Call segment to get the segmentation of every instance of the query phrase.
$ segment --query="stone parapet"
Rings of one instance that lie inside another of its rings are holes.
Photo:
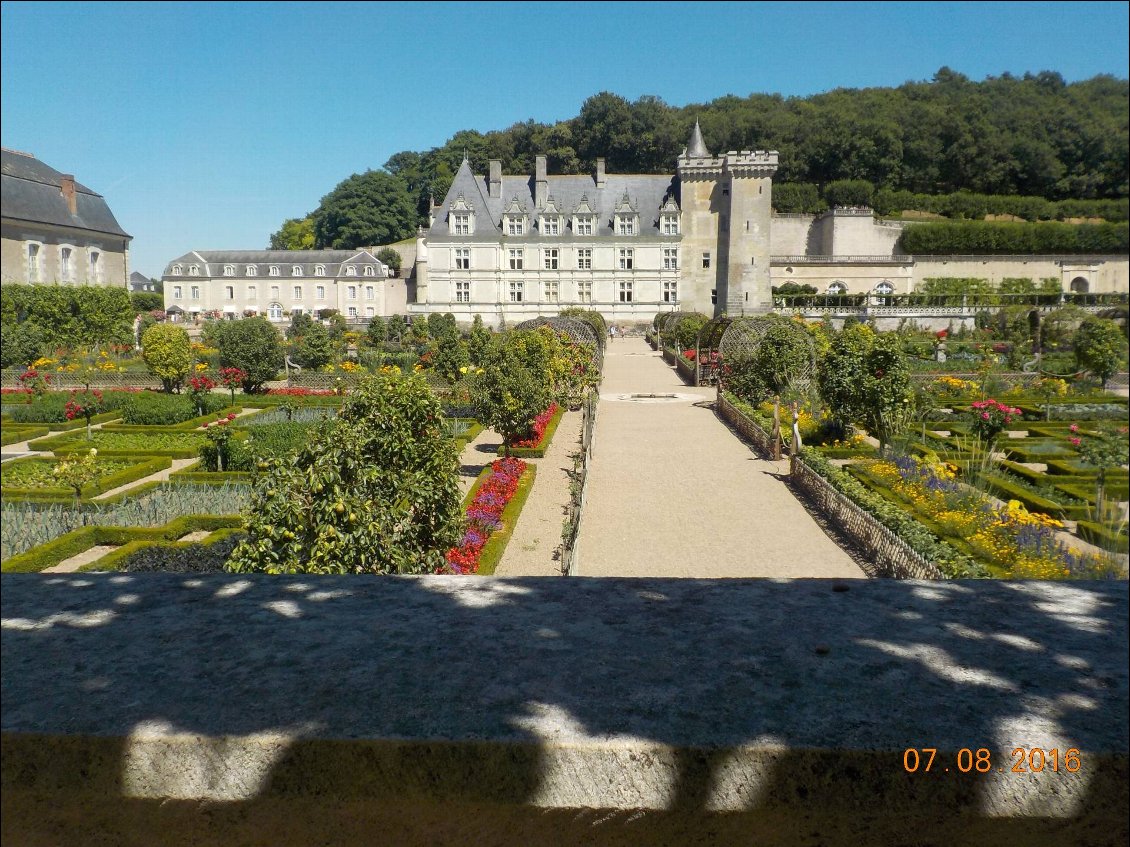
[[[1127,837],[1127,584],[858,580],[731,580],[300,577],[86,574],[2,576],[2,838],[11,844],[853,844],[1116,844]],[[906,748],[938,750],[929,773],[904,769]],[[1059,771],[1032,772],[1026,750],[1058,750]],[[980,747],[989,752],[991,768],[962,772]],[[1080,768],[1066,772],[1066,750],[1078,750]],[[1026,772],[1011,772],[1022,747]]]

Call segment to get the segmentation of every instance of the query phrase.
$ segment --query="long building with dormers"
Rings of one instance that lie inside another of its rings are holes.
[[[828,294],[868,294],[875,309],[883,309],[891,295],[913,294],[926,279],[937,277],[983,278],[997,284],[1008,278],[1057,279],[1064,291],[1078,293],[1127,292],[1130,271],[1126,256],[912,256],[901,252],[898,239],[908,222],[878,220],[869,208],[836,208],[819,215],[775,214],[772,210],[772,178],[779,164],[777,151],[734,151],[711,155],[697,123],[672,175],[609,174],[600,158],[592,175],[547,175],[545,156],[537,156],[534,175],[503,175],[500,161],[490,161],[487,175],[475,175],[465,159],[442,203],[432,209],[430,226],[418,234],[409,313],[451,312],[463,323],[477,315],[496,325],[554,313],[573,305],[596,309],[613,321],[649,321],[657,312],[678,310],[737,316],[772,309],[772,286],[794,283]]]
[[[502,174],[500,161],[491,161],[486,177],[474,175],[467,160],[462,163],[442,204],[433,211],[431,226],[418,237],[415,270],[415,299],[409,308],[412,313],[451,312],[462,322],[478,314],[494,324],[553,314],[572,304],[595,309],[614,320],[647,320],[660,311],[683,309],[737,314],[770,308],[768,243],[772,176],[778,164],[776,151],[740,151],[711,157],[696,126],[689,145],[679,158],[676,175],[610,174],[599,158],[593,175],[547,175],[545,156],[537,156],[534,176]]]
[[[278,323],[289,322],[292,315],[334,309],[350,320],[356,321],[405,311],[405,288],[402,280],[391,278],[388,267],[367,250],[329,250],[295,251],[269,250],[265,251],[191,251],[169,262],[162,277],[166,311],[176,320],[198,320],[207,316],[232,319],[260,315]]]

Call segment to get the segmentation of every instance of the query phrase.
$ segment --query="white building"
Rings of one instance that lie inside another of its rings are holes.
[[[166,310],[175,319],[197,320],[208,314],[233,319],[240,317],[262,315],[276,322],[288,322],[293,314],[335,309],[348,319],[362,321],[372,317],[405,312],[404,282],[390,278],[389,269],[368,250],[324,250],[320,251],[192,251],[172,260],[166,267],[162,278]]]

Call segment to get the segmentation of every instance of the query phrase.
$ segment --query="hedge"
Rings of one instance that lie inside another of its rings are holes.
[[[149,540],[153,541],[172,540],[194,531],[205,530],[216,530],[226,527],[238,527],[242,525],[242,518],[235,516],[192,515],[176,519],[161,527],[84,526],[7,560],[0,565],[2,572],[30,573],[42,571],[97,545],[123,545],[138,541]]]
[[[81,499],[87,501],[100,494],[158,472],[171,466],[171,458],[162,456],[136,455],[138,456],[118,456],[114,458],[135,458],[139,460],[132,466],[94,481],[83,488]],[[0,491],[4,499],[43,502],[69,502],[73,500],[73,491],[68,488],[28,488],[2,487]],[[16,462],[49,462],[54,463],[59,460],[36,457],[30,457]]]
[[[5,427],[0,430],[0,445],[5,446],[46,436],[49,432],[48,427],[40,427],[30,426],[28,427]]]
[[[528,464],[521,477],[514,495],[501,514],[502,526],[492,533],[480,552],[477,574],[485,576],[493,575],[504,553],[525,503],[532,489],[536,475],[536,465]],[[469,492],[465,502],[469,504],[491,470],[489,464]]]
[[[1077,525],[1077,531],[1080,538],[1105,550],[1120,553],[1130,552],[1130,536],[1124,528],[1116,533],[1102,525],[1088,521],[1080,520]]]
[[[44,424],[48,426],[49,431],[58,432],[64,432],[86,427],[86,419],[81,417],[73,420],[60,422],[47,420],[48,421],[21,420],[19,422],[23,423]],[[109,411],[94,416],[90,419],[92,424],[104,423],[110,421],[120,418],[120,411]]]
[[[155,547],[175,548],[188,548],[200,545],[209,546],[242,530],[242,518],[236,517],[222,519],[233,521],[232,525],[213,529],[207,537],[198,541],[188,542],[165,540],[149,540],[139,539],[127,542],[116,549],[108,552],[98,559],[79,568],[79,572],[96,571],[110,571],[117,570],[119,565],[143,549]],[[199,527],[202,531],[209,527]]]
[[[544,458],[546,452],[550,446],[558,425],[566,410],[565,406],[559,405],[558,409],[552,417],[546,427],[541,441],[537,447],[512,447],[510,453],[511,457],[524,459],[529,458]],[[505,445],[498,447],[497,455],[505,456]]]
[[[236,406],[222,408],[213,413],[197,417],[174,424],[132,424],[124,423],[107,425],[103,427],[106,431],[121,432],[155,432],[186,431],[200,428],[206,423],[211,423],[232,414],[239,415],[243,408]]]
[[[185,395],[174,395],[145,392],[134,395],[121,409],[121,417],[126,425],[166,425],[181,424],[197,418],[199,408],[203,407],[206,413],[200,417],[213,416],[227,405],[228,398],[217,394],[204,394],[195,399]]]
[[[996,254],[1019,255],[1101,254],[1121,255],[1130,252],[1130,227],[1127,223],[1075,224],[1052,222],[1026,223],[1004,222],[964,221],[956,222],[915,224],[904,229],[898,241],[902,251],[912,255],[985,255]]]
[[[92,446],[98,449],[98,456],[127,456],[140,455],[167,456],[171,458],[193,458],[198,455],[202,436],[195,442],[178,447],[170,446],[146,446],[145,441],[156,441],[155,435],[189,435],[183,432],[178,433],[165,430],[154,434],[127,432],[117,434],[128,436],[133,436],[130,447],[108,447],[98,443],[98,431],[94,432],[95,437],[93,441],[88,441],[84,434],[72,433],[41,438],[28,445],[31,449],[54,452],[56,456],[84,452]],[[111,429],[107,434],[115,434]]]
[[[253,472],[235,471],[216,472],[202,470],[202,462],[198,462],[170,474],[170,481],[194,484],[222,484],[228,482],[250,482],[253,478]]]
[[[468,430],[453,438],[457,449],[460,453],[470,443],[476,439],[484,431],[484,426],[476,420]]]

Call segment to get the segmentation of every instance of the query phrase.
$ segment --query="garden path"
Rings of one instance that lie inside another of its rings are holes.
[[[537,466],[537,473],[532,490],[522,510],[505,552],[495,572],[499,576],[561,576],[561,562],[555,555],[561,543],[562,528],[570,498],[569,485],[573,462],[569,455],[580,449],[580,431],[583,414],[579,411],[567,411],[562,418],[544,458],[524,460]]]
[[[686,387],[675,372],[640,338],[630,337],[610,343],[606,351],[587,500],[581,523],[579,576],[718,577],[864,577],[862,570],[821,529],[787,487],[781,474],[788,466],[760,460],[713,413],[714,389]],[[677,394],[679,399],[623,399],[633,394]]]

